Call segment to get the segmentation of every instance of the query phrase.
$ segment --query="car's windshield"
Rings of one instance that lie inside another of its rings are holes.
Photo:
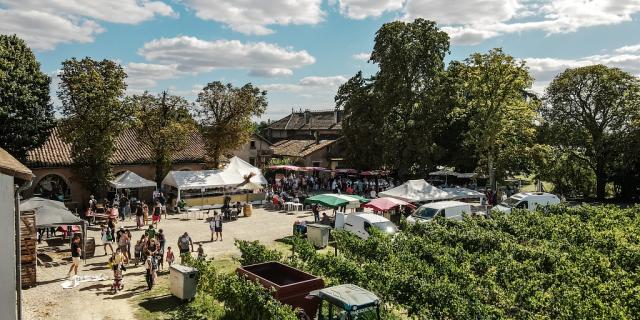
[[[420,207],[414,214],[415,217],[426,219],[430,219],[434,217],[438,211],[438,209],[431,208],[425,207]]]
[[[377,222],[372,224],[378,229],[385,233],[392,234],[393,234],[397,232],[397,228],[392,222],[388,221],[384,222]]]
[[[512,197],[507,199],[501,203],[500,204],[500,205],[511,208],[515,206],[521,199],[518,199]]]

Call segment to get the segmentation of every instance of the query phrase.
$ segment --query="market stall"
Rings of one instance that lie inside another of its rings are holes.
[[[389,197],[399,199],[404,201],[416,203],[419,202],[426,202],[442,200],[453,199],[452,195],[430,184],[423,179],[416,180],[410,180],[399,186],[379,193],[379,197]]]

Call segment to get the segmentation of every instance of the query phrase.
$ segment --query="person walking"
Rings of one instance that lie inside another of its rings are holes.
[[[111,236],[112,238],[111,232],[104,224],[100,225],[101,231],[101,239],[103,246],[103,247],[105,254],[104,253],[105,257],[107,254],[106,250],[107,246],[110,248],[111,254],[115,253],[111,244]]]
[[[70,277],[72,272],[76,275],[77,275],[79,266],[80,264],[81,250],[80,245],[80,236],[76,235],[72,238],[71,248],[72,262],[72,263],[68,272],[67,277]]]
[[[320,212],[318,204],[314,204],[312,207],[312,210],[314,218],[314,222],[319,222],[320,220]]]
[[[157,235],[156,233],[156,238],[162,251],[164,252],[165,246],[166,241],[165,236],[162,229],[159,229]]]
[[[218,237],[220,240],[221,241],[223,241],[222,234],[223,217],[221,214],[217,213],[216,214],[213,219],[214,223],[214,228],[216,239],[213,241],[218,241]]]
[[[204,261],[205,260],[205,256],[203,246],[202,248],[202,243],[199,243],[198,252],[197,250],[198,256],[198,258],[196,258],[200,261]]]
[[[169,268],[170,268],[172,264],[175,260],[175,257],[171,247],[170,245],[167,249],[166,256],[166,260],[168,264]]]
[[[151,290],[153,286],[153,261],[153,257],[150,252],[147,252],[146,255],[147,257],[145,261],[145,265],[146,273],[145,278],[148,288],[148,290]]]
[[[136,218],[136,230],[141,230],[139,229],[143,226],[144,220],[143,222],[144,216],[144,211],[143,207],[144,203],[142,201],[142,203],[137,206],[136,205],[136,210],[135,214]]]
[[[162,209],[162,207],[159,201],[157,201],[154,206],[152,213],[152,224],[155,224],[156,229],[161,219]]]
[[[119,203],[119,212],[120,220],[123,221],[125,220],[126,210],[127,207],[129,202],[128,198],[124,194],[121,194],[118,201]]]
[[[146,226],[148,224],[149,218],[149,209],[146,203],[144,202],[142,202],[143,216],[144,225]]]
[[[214,215],[214,217],[211,217],[209,220],[209,225],[211,237],[210,241],[214,241],[215,227],[215,216],[219,215],[218,214],[218,212],[215,212]]]
[[[193,242],[191,238],[189,236],[187,232],[186,232],[181,236],[179,237],[178,242],[178,246],[180,254],[181,260],[181,264],[184,263],[184,257],[192,251],[194,251],[193,246]]]
[[[122,228],[118,231],[117,239],[118,249],[128,258],[130,258],[126,255],[128,255],[127,247],[128,241],[128,237],[124,227],[120,227]]]

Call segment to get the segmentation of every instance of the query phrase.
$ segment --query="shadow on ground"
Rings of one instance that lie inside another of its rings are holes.
[[[175,310],[184,303],[183,301],[172,295],[166,295],[147,298],[143,299],[139,304],[140,307],[152,313],[161,312],[167,312]]]

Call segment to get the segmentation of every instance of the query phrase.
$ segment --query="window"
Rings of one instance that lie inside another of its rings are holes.
[[[255,159],[256,160],[254,157],[250,157],[249,159],[249,163],[253,166],[257,165],[256,164],[255,161],[256,163]]]
[[[320,167],[320,162],[318,161],[313,161],[312,164],[313,167]]]
[[[44,198],[49,199],[61,201],[67,200],[71,198],[70,189],[65,181],[61,176],[54,174],[49,174],[41,179],[36,185],[34,189],[34,195]]]
[[[369,222],[365,221],[364,222],[364,230],[368,233],[370,233],[370,230],[372,226]]]
[[[250,143],[250,149],[256,149],[256,145],[255,140],[251,140]]]
[[[516,207],[516,208],[521,209],[528,209],[528,201],[523,201],[519,203]]]

